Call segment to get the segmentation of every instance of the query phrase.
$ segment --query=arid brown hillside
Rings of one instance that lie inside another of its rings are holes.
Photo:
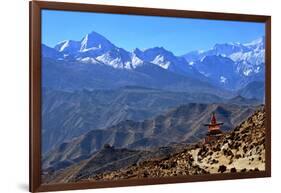
[[[132,150],[124,148],[115,148],[107,144],[104,148],[91,156],[87,159],[82,160],[76,163],[62,162],[59,165],[60,169],[52,168],[48,168],[47,170],[43,170],[43,174],[42,178],[44,183],[49,183],[47,184],[56,183],[60,183],[75,182],[89,178],[98,175],[102,173],[106,173],[112,171],[117,171],[122,168],[126,168],[130,166],[138,164],[148,160],[160,160],[168,157],[177,153],[181,152],[185,149],[192,148],[192,146],[187,144],[171,144],[170,146],[151,149],[149,151],[141,150]]]
[[[194,144],[174,144],[167,147],[162,147],[147,151],[141,150],[132,150],[124,148],[115,148],[108,146],[87,159],[71,165],[63,169],[51,171],[46,170],[43,179],[44,183],[61,183],[87,181],[114,180],[136,178],[143,178],[164,177],[186,175],[194,175],[212,173],[239,172],[254,171],[260,171],[265,169],[265,113],[263,108],[258,110],[251,116],[230,132],[224,134],[221,139],[212,142],[208,144],[201,142]]]
[[[210,144],[198,144],[192,149],[187,149],[175,155],[164,159],[142,162],[141,164],[122,169],[112,172],[102,174],[90,177],[83,180],[113,180],[134,178],[155,177],[161,177],[185,175],[192,175],[210,173],[239,172],[254,171],[252,170],[258,171],[265,170],[265,111],[263,109],[257,111],[250,117],[231,132],[224,135],[222,139],[215,141]]]
[[[237,125],[241,123],[247,117],[253,114],[257,107],[255,106],[244,106],[229,104],[207,104],[189,103],[170,110],[151,119],[138,122],[130,120],[123,121],[113,126],[106,129],[95,129],[87,133],[68,141],[62,143],[52,150],[43,156],[43,168],[44,170],[48,168],[61,169],[72,164],[89,158],[102,149],[105,144],[109,144],[117,149],[118,148],[122,148],[138,150],[146,150],[166,146],[170,146],[171,143],[196,143],[200,140],[205,137],[206,131],[206,127],[202,124],[209,122],[210,114],[214,111],[217,115],[219,120],[223,122],[222,130],[227,131],[231,130]]]

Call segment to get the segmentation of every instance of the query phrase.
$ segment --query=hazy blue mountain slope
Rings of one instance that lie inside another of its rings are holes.
[[[42,84],[44,87],[62,90],[103,89],[113,89],[128,86],[139,86],[178,91],[196,92],[209,93],[225,97],[232,96],[232,93],[216,87],[204,80],[200,80],[196,78],[177,74],[166,70],[156,65],[148,63],[146,65],[140,66],[133,70],[121,69],[117,69],[106,65],[98,64],[86,64],[74,62],[58,61],[48,58],[43,58],[42,65]]]
[[[190,104],[179,106],[179,107],[166,112],[153,118],[142,121],[125,120],[118,123],[105,129],[95,129],[74,139],[66,141],[57,146],[52,150],[45,154],[44,159],[45,165],[49,166],[52,163],[68,161],[80,160],[88,157],[102,148],[105,144],[109,144],[119,148],[140,149],[150,149],[156,147],[165,146],[171,143],[188,142],[186,143],[195,142],[204,137],[208,129],[203,124],[209,122],[211,113],[215,112],[219,121],[224,122],[222,130],[226,131],[231,129],[255,111],[256,107],[252,106],[245,106],[225,104],[208,104],[190,103]]]
[[[206,103],[221,102],[224,100],[214,95],[207,94],[179,92],[172,92],[161,90],[138,87],[128,86],[120,89],[110,90],[98,90],[90,91],[84,90],[72,92],[63,91],[59,91],[51,89],[43,89],[43,93],[42,97],[43,103],[42,111],[43,115],[42,129],[44,136],[42,146],[44,152],[64,140],[70,139],[75,136],[78,136],[92,129],[102,129],[125,120],[131,120],[138,121],[150,118],[171,108],[183,104],[194,102]]]
[[[239,95],[243,96],[243,97],[251,99],[254,98],[264,101],[265,85],[265,83],[261,81],[254,81],[252,82],[251,82],[243,88],[238,91]]]

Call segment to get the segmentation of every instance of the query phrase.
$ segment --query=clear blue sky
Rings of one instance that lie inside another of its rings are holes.
[[[215,43],[238,42],[243,43],[251,41],[264,35],[264,24],[260,23],[246,22],[235,22],[214,20],[188,19],[165,17],[139,16],[133,16],[112,14],[80,12],[64,11],[42,10],[42,42],[47,45],[52,47],[59,42],[65,40],[80,40],[88,33],[94,31],[104,36],[114,44],[129,51],[135,48],[143,49],[157,46],[165,48],[173,52],[177,55],[181,55],[193,50],[210,49]]]

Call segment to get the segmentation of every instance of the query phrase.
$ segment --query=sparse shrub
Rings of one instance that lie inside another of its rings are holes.
[[[233,156],[233,154],[231,150],[224,149],[223,152],[225,156]]]
[[[230,171],[232,173],[236,173],[237,171],[235,167],[233,168],[231,168]]]
[[[133,174],[133,171],[132,170],[129,170],[125,173],[129,175]]]
[[[226,171],[227,167],[223,165],[220,165],[218,171],[219,172],[224,173]]]
[[[246,153],[247,151],[247,147],[245,145],[243,148],[243,152]]]
[[[149,175],[150,174],[146,171],[144,171],[142,176],[144,177],[148,177]]]
[[[177,163],[176,162],[172,162],[171,165],[172,168],[177,166]]]
[[[240,154],[236,154],[235,157],[235,159],[237,159],[241,158],[241,155]]]
[[[219,162],[218,160],[214,159],[212,160],[212,164],[215,164]]]
[[[167,164],[161,163],[159,166],[160,168],[165,169],[169,169],[169,166]]]
[[[231,133],[231,136],[230,134],[229,139],[233,140],[235,136],[235,133]]]
[[[214,149],[214,151],[220,151],[221,149],[220,145],[217,145]]]
[[[189,159],[192,163],[194,160],[194,159],[191,154],[189,157]]]
[[[240,171],[242,172],[246,172],[248,170],[245,168]]]

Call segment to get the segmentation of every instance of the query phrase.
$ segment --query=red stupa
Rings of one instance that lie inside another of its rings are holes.
[[[208,132],[205,138],[205,143],[210,143],[208,142],[216,140],[220,138],[222,134],[222,130],[221,132],[220,127],[224,124],[221,122],[217,122],[217,120],[215,116],[215,113],[213,111],[211,118],[211,122],[209,124],[205,124],[203,125],[208,127]]]

